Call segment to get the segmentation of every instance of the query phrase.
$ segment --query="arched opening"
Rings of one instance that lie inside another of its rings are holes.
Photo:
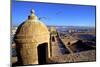
[[[39,44],[38,49],[38,63],[41,64],[46,64],[46,62],[48,55],[48,44],[46,43],[42,43],[44,44]]]

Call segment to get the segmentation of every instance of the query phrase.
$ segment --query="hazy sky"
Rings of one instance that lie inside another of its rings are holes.
[[[41,22],[42,20],[45,24],[50,25],[55,25],[64,26],[62,25],[67,26],[95,26],[95,6],[84,6],[78,5],[62,4],[54,4],[46,3],[30,2],[18,2],[17,0],[17,2],[13,0],[12,3],[12,24],[14,25],[18,25],[22,23],[23,21],[27,20],[27,19],[30,14],[30,10],[33,9],[35,10],[35,14],[39,17],[41,18],[42,16]]]

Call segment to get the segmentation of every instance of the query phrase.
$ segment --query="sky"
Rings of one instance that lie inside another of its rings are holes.
[[[35,11],[36,16],[39,18],[41,18],[40,21],[41,21],[47,25],[51,25],[64,26],[91,26],[95,27],[96,20],[95,16],[96,12],[94,11],[96,11],[96,7],[94,6],[88,6],[84,5],[86,6],[80,5],[64,4],[60,4],[48,3],[32,2],[25,2],[12,0],[12,24],[13,26],[17,26],[21,24],[23,22],[28,19],[28,17],[30,14],[31,9],[34,9]]]

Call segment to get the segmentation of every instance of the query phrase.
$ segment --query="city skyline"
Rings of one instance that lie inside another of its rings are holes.
[[[88,6],[84,5],[86,6],[80,5],[64,4],[57,4],[49,3],[33,2],[18,2],[17,0],[17,2],[14,0],[12,0],[13,4],[12,2],[12,25],[16,26],[19,25],[26,20],[27,20],[27,19],[30,14],[30,10],[33,9],[35,10],[35,14],[38,16],[36,17],[43,18],[39,20],[43,21],[46,25],[52,25],[57,26],[55,25],[60,26],[90,26],[95,27],[96,19],[95,15],[96,7],[94,6]]]

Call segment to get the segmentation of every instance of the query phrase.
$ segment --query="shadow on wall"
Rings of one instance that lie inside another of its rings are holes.
[[[78,40],[78,41],[70,46],[69,46],[74,52],[78,52],[90,50],[94,49],[96,48],[91,46],[93,45],[87,42],[83,42],[82,40]]]

